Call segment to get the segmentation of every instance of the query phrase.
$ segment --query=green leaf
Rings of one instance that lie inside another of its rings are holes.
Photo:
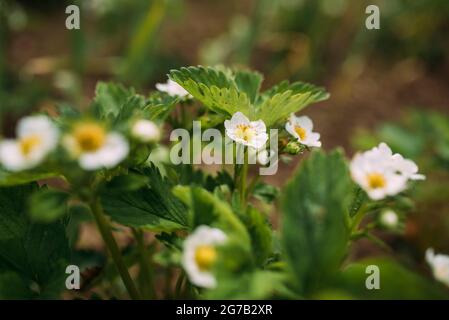
[[[240,91],[246,93],[251,103],[254,104],[258,96],[261,85],[263,78],[262,74],[255,72],[243,70],[239,70],[235,72],[235,82],[237,86]]]
[[[5,186],[13,186],[17,185],[26,184],[43,179],[46,179],[57,176],[57,174],[53,172],[28,171],[20,172],[10,172],[0,169],[0,187]]]
[[[102,203],[107,214],[115,221],[124,225],[132,227],[141,227],[156,232],[163,231],[168,232],[188,228],[188,223],[187,210],[181,201],[172,194],[171,189],[171,185],[168,180],[162,177],[158,169],[153,165],[142,170],[142,174],[148,177],[148,185],[135,191],[118,193],[113,190],[104,189],[101,195]]]
[[[169,77],[180,85],[212,111],[229,117],[239,111],[243,113],[252,120],[262,119],[267,126],[273,126],[278,122],[285,119],[293,112],[297,112],[310,104],[327,99],[329,95],[324,89],[307,83],[297,82],[290,84],[285,81],[259,96],[259,91],[263,76],[255,72],[224,69],[198,66],[185,68],[170,71]]]
[[[207,293],[206,298],[211,299],[227,299],[238,300],[242,299],[246,300],[251,299],[249,300],[269,299],[274,297],[279,291],[283,290],[284,285],[283,283],[285,279],[283,275],[279,273],[268,271],[257,270],[254,272],[247,272],[240,274],[229,274],[227,277],[219,278],[217,288],[208,292]]]
[[[128,173],[130,174],[117,176],[110,181],[105,184],[102,188],[106,190],[110,193],[118,193],[138,190],[146,186],[149,181],[148,177],[141,174],[135,173]]]
[[[251,239],[252,251],[254,255],[255,259],[257,265],[263,266],[267,260],[271,255],[273,251],[272,229],[266,217],[260,212],[255,208],[249,207],[245,215],[242,219],[247,229]]]
[[[351,189],[352,185],[344,158],[341,152],[335,151],[329,154],[319,151],[313,153],[301,166],[284,190],[282,200],[282,208],[284,216],[283,223],[283,243],[286,259],[295,278],[295,284],[300,293],[306,294],[314,291],[329,277],[336,272],[345,254],[349,237],[349,232],[346,225]]]
[[[191,218],[191,225],[193,229],[201,225],[210,225],[221,229],[227,232],[236,234],[243,243],[250,244],[250,238],[244,226],[237,216],[234,213],[228,203],[220,199],[206,190],[200,187],[196,187],[176,186],[173,191],[190,209],[192,213],[190,216]]]
[[[280,193],[279,188],[276,187],[265,183],[260,182],[255,185],[253,192],[253,196],[258,199],[267,203],[271,203],[275,200],[276,200]]]
[[[393,261],[385,259],[367,260],[347,266],[339,278],[336,285],[347,292],[360,299],[380,299],[384,300],[411,299],[448,299],[449,295],[443,291],[443,286],[436,283],[432,280],[428,280],[418,274],[411,271]],[[366,272],[367,266],[376,265],[379,269],[379,280],[380,289],[372,290],[368,290],[365,285],[367,278],[371,273]]]
[[[145,106],[143,110],[144,115],[150,120],[155,121],[164,121],[169,115],[176,105],[180,100],[178,97],[174,97],[167,95],[163,95],[158,92],[154,92],[156,93],[151,94],[146,102]]]
[[[213,111],[225,115],[232,116],[235,112],[239,111],[251,117],[251,111],[250,99],[244,91],[240,91],[236,83],[230,74],[215,68],[198,66],[196,67],[181,68],[180,70],[172,70],[169,75],[170,79],[178,83],[194,97],[203,103],[207,107]],[[243,81],[241,78],[240,82],[243,86]]]
[[[257,111],[255,118],[263,120],[268,127],[275,125],[278,121],[284,121],[288,118],[290,114],[300,111],[310,104],[325,100],[329,98],[329,94],[323,88],[317,87],[309,83],[297,82],[290,84],[286,81],[285,81],[265,92],[260,98],[256,107]]]
[[[41,188],[40,190],[32,194],[28,202],[28,210],[31,218],[35,221],[45,223],[53,222],[61,218],[67,214],[68,206],[68,201],[70,197],[68,193],[57,190],[49,189],[45,188]]]
[[[15,272],[7,271],[9,272],[0,272],[0,300],[11,300],[32,299],[36,294],[30,290],[30,284],[26,281],[18,274]]]
[[[93,104],[93,111],[96,117],[100,119],[104,119],[109,117],[109,115],[113,116],[114,118],[118,116],[121,111],[122,107],[130,97],[134,95],[135,91],[132,89],[129,90],[119,84],[111,83],[99,82],[96,87],[95,93],[96,95]]]
[[[64,287],[65,269],[69,263],[70,251],[65,231],[65,225],[60,221],[50,224],[38,224],[30,222],[27,211],[27,202],[32,193],[39,191],[36,184],[5,188],[0,188],[0,265],[4,266],[1,271],[17,273],[24,282],[34,282],[38,287],[40,298],[56,298]]]

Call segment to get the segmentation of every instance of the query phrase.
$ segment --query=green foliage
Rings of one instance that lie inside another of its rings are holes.
[[[138,227],[157,232],[163,231],[169,232],[188,228],[188,222],[187,211],[183,203],[171,193],[171,186],[167,179],[163,178],[157,168],[154,165],[150,167],[142,169],[142,174],[148,177],[148,184],[145,186],[134,191],[122,192],[116,189],[105,187],[101,195],[102,203],[106,213],[116,222],[132,227]]]
[[[341,152],[336,151],[327,155],[322,152],[315,152],[305,161],[283,191],[282,206],[284,215],[283,222],[283,242],[285,257],[294,276],[294,285],[299,292],[306,294],[312,292],[324,284],[327,279],[336,273],[344,257],[349,236],[349,231],[345,223],[348,217],[349,196],[351,191],[351,183],[347,167]]]
[[[27,202],[30,195],[38,190],[37,185],[33,184],[0,189],[0,295],[10,294],[3,289],[14,284],[9,298],[14,298],[17,292],[25,293],[25,286],[29,289],[22,298],[28,297],[51,298],[57,297],[64,286],[65,270],[70,258],[70,252],[64,224],[60,221],[49,224],[38,224],[30,222],[27,211]],[[33,290],[32,284],[36,285]]]
[[[191,218],[190,224],[193,230],[196,226],[205,225],[210,225],[221,229],[228,233],[233,233],[244,243],[249,247],[250,241],[249,236],[244,226],[237,216],[233,212],[229,204],[202,188],[198,187],[177,186],[174,190],[175,195],[179,197],[190,209],[192,213],[188,216]]]
[[[38,222],[46,223],[53,222],[61,218],[67,214],[68,208],[68,201],[71,195],[66,192],[45,188],[41,188],[39,191],[32,194],[29,200],[28,211],[32,219]]]
[[[57,174],[53,172],[48,172],[33,170],[34,171],[13,172],[9,172],[4,170],[0,168],[0,187],[5,186],[12,186],[30,183],[38,180],[45,179],[57,176]]]
[[[273,249],[272,228],[267,219],[263,214],[253,207],[249,207],[244,217],[242,218],[250,236],[251,240],[252,251],[254,255],[255,261],[257,265],[262,266],[267,262],[268,258],[272,255]]]
[[[442,286],[428,281],[421,276],[407,269],[393,261],[384,259],[378,260],[366,260],[347,266],[340,276],[337,282],[338,286],[355,297],[363,299],[383,299],[387,300],[408,299],[412,300],[417,299],[447,299],[447,295],[442,288]],[[365,282],[369,274],[366,273],[366,267],[372,265],[379,267],[380,290],[366,290]]]
[[[291,84],[284,82],[260,95],[259,90],[262,78],[259,74],[245,71],[233,71],[225,69],[198,66],[194,67],[182,68],[178,70],[172,70],[169,75],[171,79],[179,84],[208,108],[215,112],[228,116],[240,111],[253,120],[262,119],[268,127],[273,126],[278,122],[287,118],[291,113],[296,112],[306,107],[307,105],[327,99],[330,95],[323,89],[306,83],[298,82]]]

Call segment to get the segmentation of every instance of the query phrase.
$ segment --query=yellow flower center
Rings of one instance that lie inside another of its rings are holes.
[[[237,128],[235,133],[238,138],[242,139],[247,142],[252,139],[255,135],[255,133],[254,129],[252,129],[250,125],[244,124],[239,124],[241,125],[237,125]]]
[[[303,128],[299,126],[295,126],[294,129],[294,130],[297,134],[299,137],[301,141],[305,140],[306,136],[306,130]]]
[[[381,174],[377,173],[372,173],[367,176],[368,182],[369,187],[372,189],[376,189],[385,187],[386,183],[385,177]]]
[[[103,127],[97,124],[93,123],[84,123],[86,124],[81,124],[76,127],[73,135],[79,147],[82,152],[91,152],[95,151],[99,149],[103,146],[106,137],[106,133]]]
[[[33,150],[41,144],[42,140],[40,136],[36,134],[25,137],[23,138],[22,138],[19,143],[21,152],[24,156],[28,156]]]
[[[217,257],[217,255],[216,251],[214,247],[209,245],[201,245],[203,246],[198,246],[195,253],[195,259],[196,263],[201,271],[205,271],[210,270],[210,269],[215,262]]]

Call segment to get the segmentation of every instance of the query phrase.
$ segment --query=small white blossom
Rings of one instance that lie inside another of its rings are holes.
[[[417,180],[424,179],[423,175],[418,174],[418,168],[414,162],[404,158],[399,154],[393,154],[390,148],[385,143],[381,143],[376,147],[363,153],[356,154],[351,162],[350,167],[352,178],[358,184],[366,191],[371,199],[378,200],[385,198],[387,196],[393,196],[401,192],[406,189],[408,180]]]
[[[16,129],[17,138],[15,140],[11,139],[7,139],[0,142],[0,162],[7,170],[16,172],[33,168],[43,162],[49,153],[55,149],[58,143],[59,135],[59,131],[49,118],[43,115],[26,117],[20,120]]]
[[[136,121],[133,126],[131,132],[133,136],[133,137],[142,142],[145,143],[155,142],[159,140],[161,135],[159,127],[153,122],[149,120],[141,119],[137,121]]]
[[[397,214],[397,213],[392,210],[386,210],[382,212],[380,216],[380,221],[383,226],[387,228],[393,229],[397,227],[399,222],[399,218]]]
[[[449,256],[441,254],[435,254],[433,249],[429,248],[426,252],[426,260],[431,267],[435,278],[436,279],[441,282],[448,286],[449,286]]]
[[[224,124],[226,131],[227,136],[238,143],[250,147],[254,148],[257,150],[263,147],[268,140],[268,136],[266,132],[266,128],[265,124],[262,120],[254,121],[250,121],[242,112],[237,112],[232,116],[231,120],[226,120]]]
[[[219,229],[206,226],[199,226],[184,242],[184,247],[182,261],[183,266],[191,282],[197,286],[207,288],[214,288],[216,285],[216,280],[211,270],[217,259],[217,255],[216,246],[223,244],[227,240],[227,236]]]
[[[376,148],[361,154],[356,154],[350,164],[351,175],[353,179],[361,188],[365,190],[370,198],[374,200],[379,200],[389,196],[393,196],[406,189],[407,178],[406,178],[393,170],[390,162],[385,159],[387,159],[383,149]]]
[[[313,128],[313,122],[309,117],[305,116],[297,117],[292,113],[284,128],[302,144],[311,147],[321,147],[320,134],[315,132],[312,132]]]
[[[96,170],[105,168],[107,169],[115,167],[127,157],[129,152],[129,145],[126,139],[120,133],[114,132],[108,132],[102,125],[92,122],[87,122],[83,123],[78,123],[74,128],[71,134],[67,135],[64,139],[64,146],[72,156],[78,160],[80,167],[86,170]]]
[[[183,98],[191,98],[192,96],[181,86],[176,82],[170,79],[168,79],[166,83],[157,83],[156,86],[157,90],[164,92],[171,96],[175,97],[175,96]]]

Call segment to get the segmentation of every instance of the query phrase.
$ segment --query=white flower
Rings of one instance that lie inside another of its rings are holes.
[[[0,162],[8,171],[20,171],[30,169],[38,165],[45,160],[46,156],[57,146],[59,137],[59,131],[47,116],[34,116],[26,117],[20,120],[16,129],[17,140],[8,139],[0,142]]]
[[[186,97],[187,98],[191,98],[192,96],[181,86],[176,82],[170,79],[168,79],[166,83],[157,83],[156,86],[157,90],[164,92],[173,97],[177,96],[182,98]]]
[[[222,244],[227,240],[227,236],[219,229],[213,228],[206,226],[199,226],[184,242],[184,247],[182,261],[183,266],[191,282],[197,286],[207,288],[214,288],[216,285],[216,280],[211,271],[212,268],[217,259],[217,255],[216,246]]]
[[[408,179],[413,180],[425,180],[425,176],[421,174],[418,174],[418,166],[413,161],[408,159],[404,159],[402,155],[398,154],[394,154],[392,157],[392,164],[394,169],[401,174],[407,177]]]
[[[80,167],[86,170],[95,170],[105,168],[109,169],[115,167],[126,158],[129,152],[129,145],[127,141],[121,134],[114,132],[107,132],[105,128],[101,125],[93,122],[85,122],[76,124],[71,134],[67,135],[64,139],[64,146],[74,158],[78,159]]]
[[[382,212],[380,216],[380,221],[383,226],[391,229],[396,228],[399,222],[399,218],[397,214],[397,213],[392,210],[386,210]]]
[[[309,117],[305,116],[297,117],[292,113],[284,128],[302,144],[311,147],[321,147],[320,134],[315,132],[312,132],[313,128],[313,122]]]
[[[449,287],[449,255],[437,254],[435,255],[433,248],[429,248],[426,252],[426,260],[431,267],[433,272],[434,278],[440,281]]]
[[[146,143],[155,142],[159,140],[161,135],[159,127],[153,122],[149,120],[141,119],[137,121],[136,121],[133,126],[131,132],[133,136],[134,137],[140,141]]]
[[[250,121],[242,112],[237,112],[232,116],[231,120],[226,120],[224,124],[226,131],[227,136],[238,143],[257,149],[259,149],[263,147],[268,139],[265,123],[261,120],[255,121]]]
[[[408,179],[392,170],[390,165],[386,162],[383,154],[378,152],[373,152],[372,150],[362,154],[356,154],[350,164],[351,175],[353,179],[361,188],[365,190],[370,198],[374,200],[379,200],[384,198],[387,196],[393,196],[404,190]]]
[[[378,200],[385,198],[387,196],[393,196],[406,189],[408,180],[418,180],[426,178],[422,175],[418,174],[418,168],[414,162],[404,158],[399,154],[393,154],[389,146],[381,142],[378,146],[361,154],[356,154],[350,165],[351,174],[354,181],[358,184],[367,192],[371,199]]]

